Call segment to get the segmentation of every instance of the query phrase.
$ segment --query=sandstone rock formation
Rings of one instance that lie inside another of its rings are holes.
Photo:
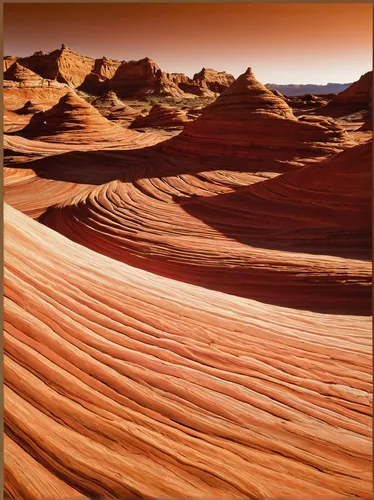
[[[232,75],[225,72],[219,72],[213,69],[208,68],[202,68],[202,70],[194,75],[193,80],[199,84],[199,86],[206,86],[210,90],[215,93],[221,94],[223,92],[233,83],[235,79]]]
[[[149,113],[145,116],[138,116],[131,124],[130,128],[176,128],[182,128],[187,122],[191,121],[191,118],[187,116],[187,113],[179,109],[179,108],[164,104],[156,104],[151,109]]]
[[[17,113],[22,114],[35,114],[35,113],[44,111],[49,108],[39,103],[30,101],[27,101],[24,106],[18,110],[17,109]]]
[[[319,114],[327,114],[325,115],[336,117],[348,115],[363,110],[368,110],[371,105],[372,100],[373,78],[373,72],[371,71],[361,76],[359,80],[353,83],[352,85],[332,99],[329,103],[318,111]]]
[[[45,107],[50,107],[56,103],[69,89],[67,85],[58,82],[54,80],[45,79],[16,61],[4,72],[3,91],[3,98],[5,108],[12,111],[17,110],[24,106],[28,102],[32,100],[35,104],[39,104]]]
[[[210,90],[207,85],[206,81],[196,81],[188,77],[182,73],[172,73],[167,75],[167,77],[176,84],[177,84],[180,89],[186,93],[208,98],[215,98],[218,94]]]
[[[217,188],[224,192],[217,175],[208,182],[194,176],[162,176],[158,179],[147,177],[124,183],[115,181],[102,187],[76,205],[48,212],[42,219],[43,223],[74,240],[110,257],[167,277],[201,286],[284,306],[306,308],[333,313],[342,310],[351,314],[370,314],[371,302],[371,252],[371,191],[370,182],[372,143],[349,149],[330,159],[239,190],[235,193],[217,196]]]
[[[124,104],[117,96],[113,91],[109,91],[104,93],[100,96],[95,99],[91,104],[104,116],[108,119],[124,127],[129,127],[136,117],[140,115],[141,111],[140,109],[136,109]]]
[[[73,92],[69,92],[53,107],[47,111],[35,114],[31,119],[28,125],[17,134],[28,139],[36,139],[43,142],[59,143],[65,145],[87,146],[94,149],[101,147],[132,149],[157,143],[160,139],[156,137],[127,130],[119,125],[108,120],[96,109]]]
[[[186,126],[183,132],[171,141],[165,144],[165,151],[195,154],[237,156],[260,161],[273,160],[286,162],[304,159],[310,157],[320,157],[337,152],[350,142],[349,138],[343,130],[335,126],[331,127],[320,124],[307,123],[298,121],[284,99],[280,98],[255,79],[250,68],[242,75],[212,104],[206,107],[200,117]]]
[[[4,320],[4,346],[5,496],[20,498],[144,497],[149,498],[270,498],[370,496],[372,492],[371,394],[372,388],[371,318],[339,315],[321,315],[265,305],[165,279],[111,260],[76,244],[5,205]]]
[[[155,62],[148,58],[145,58],[139,61],[122,62],[113,76],[110,81],[110,88],[115,91],[119,97],[143,97],[146,95],[160,95],[176,97],[185,97],[185,93],[172,81],[168,78],[166,73],[162,71]]]
[[[95,95],[103,93],[109,89],[109,81],[114,75],[116,71],[121,64],[121,62],[104,57],[103,58],[95,60],[93,70],[88,74],[79,88],[82,90]]]
[[[51,52],[47,54],[35,53],[34,56],[18,58],[18,62],[46,79],[55,80],[73,87],[79,87],[84,81],[86,77],[92,70],[95,64],[95,59],[88,57],[79,55],[63,44],[60,49]]]

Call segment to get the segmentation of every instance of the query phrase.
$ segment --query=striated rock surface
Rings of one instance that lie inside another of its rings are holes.
[[[40,105],[46,108],[53,106],[70,88],[66,85],[53,80],[45,79],[31,70],[20,64],[16,61],[4,72],[3,91],[3,100],[5,108],[12,111],[18,110],[31,101],[36,105]]]
[[[372,425],[371,416],[372,386],[371,320],[357,316],[323,315],[270,306],[176,282],[119,263],[79,246],[5,205],[4,314],[4,369],[5,497],[26,498],[145,498],[340,498],[346,496],[369,497],[372,491]]]
[[[75,145],[79,148],[86,146],[90,149],[96,149],[101,147],[110,148],[129,149],[143,147],[157,143],[161,139],[150,134],[139,134],[125,129],[119,125],[108,120],[96,109],[73,92],[69,92],[53,107],[47,111],[35,114],[31,119],[28,125],[17,134],[27,139],[35,139],[44,142],[58,143],[64,145]],[[12,149],[16,150],[17,139],[14,139]]]
[[[250,68],[242,75],[212,104],[207,106],[199,118],[187,125],[182,133],[164,145],[166,151],[208,155],[239,156],[254,160],[299,161],[311,157],[322,157],[337,152],[346,146],[354,144],[343,130],[331,122],[313,124],[299,121],[294,115],[287,103],[255,79],[253,72]]]
[[[199,72],[194,75],[193,80],[198,83],[199,86],[206,86],[210,90],[215,93],[221,94],[223,92],[233,83],[235,79],[232,75],[225,72],[219,72],[213,69],[208,68],[204,68]]]
[[[3,70],[4,72],[8,70],[8,68],[14,64],[17,61],[18,57],[14,56],[5,56],[3,59]]]
[[[318,113],[336,117],[344,116],[363,110],[368,110],[371,105],[372,100],[373,78],[373,72],[371,71],[361,76],[361,78],[336,96],[325,106],[317,111]]]
[[[161,95],[175,97],[185,97],[185,93],[171,80],[167,76],[159,67],[155,62],[148,58],[145,58],[139,61],[122,62],[113,76],[110,81],[110,88],[115,91],[119,97],[143,97],[147,95]]]
[[[371,178],[372,143],[347,150],[328,160],[272,179],[234,190],[232,194],[219,183],[219,174],[210,177],[210,181],[199,176],[187,175],[136,178],[132,183],[115,181],[95,190],[86,198],[75,205],[49,212],[41,219],[43,223],[74,240],[110,257],[167,277],[196,284],[200,286],[283,306],[295,307],[333,313],[371,314]]]
[[[215,98],[218,94],[210,90],[205,80],[200,81],[196,81],[188,77],[182,73],[171,73],[166,76],[177,85],[183,91],[187,93],[206,98]]]
[[[56,80],[74,87],[79,87],[84,81],[87,75],[90,74],[95,64],[95,59],[88,57],[79,55],[63,44],[60,49],[51,52],[47,54],[37,53],[30,57],[18,58],[19,63],[25,66],[46,79]]]
[[[191,120],[187,113],[179,109],[179,108],[164,104],[156,104],[151,109],[149,113],[145,116],[137,116],[130,126],[130,128],[183,128],[184,125]]]

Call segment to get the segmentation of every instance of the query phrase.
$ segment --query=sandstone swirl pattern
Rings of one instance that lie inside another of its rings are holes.
[[[367,497],[371,495],[372,440],[371,271],[371,178],[372,144],[369,132],[347,130],[326,116],[295,116],[285,99],[262,86],[249,69],[227,89],[230,75],[204,70],[200,76],[208,92],[223,91],[212,105],[179,114],[169,107],[156,106],[149,122],[153,132],[127,130],[136,113],[110,92],[95,100],[100,112],[70,89],[41,113],[36,108],[46,102],[29,97],[14,109],[8,127],[22,127],[20,109],[31,111],[22,130],[12,130],[5,137],[4,195],[5,199],[5,360],[5,496],[14,500],[153,498],[322,498]],[[128,63],[79,57],[63,46],[59,52],[28,58],[27,64],[46,78],[59,68],[68,85],[104,85],[109,80],[128,83],[126,93],[171,92],[196,84],[177,75],[164,74],[150,59]],[[184,116],[191,120],[180,133],[165,126]]]
[[[320,497],[368,496],[371,491],[371,390],[370,319],[361,317],[321,315],[270,306],[171,281],[114,261],[81,247],[6,205],[5,210],[5,415],[6,449],[5,460],[6,496],[17,498],[78,498],[83,495],[108,498],[161,497],[215,498]]]

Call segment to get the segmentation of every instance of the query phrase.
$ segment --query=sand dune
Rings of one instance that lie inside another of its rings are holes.
[[[206,498],[321,497],[363,496],[371,494],[371,335],[369,318],[321,315],[270,306],[171,281],[118,263],[76,244],[5,205],[5,429],[7,437],[5,460],[6,496],[27,492],[27,499],[45,498],[46,492],[56,498],[98,495],[105,498],[162,497]],[[32,480],[20,471],[33,470]]]

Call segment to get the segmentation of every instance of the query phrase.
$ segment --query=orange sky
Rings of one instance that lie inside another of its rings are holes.
[[[328,4],[304,3],[187,3],[180,4],[164,3],[140,3],[22,4],[5,3],[4,8],[4,55],[29,55],[38,50],[48,52],[57,48],[64,43],[78,53],[94,57],[108,56],[114,59],[127,60],[150,57],[166,72],[182,72],[190,76],[205,66],[227,71],[236,77],[251,66],[257,78],[264,83],[321,83],[334,82],[347,83],[357,80],[360,75],[372,69],[372,5],[368,3],[332,3]]]

